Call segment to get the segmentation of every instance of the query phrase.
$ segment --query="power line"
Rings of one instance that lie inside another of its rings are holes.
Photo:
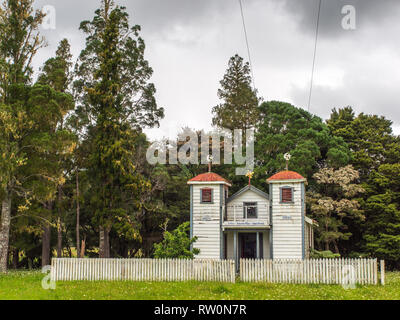
[[[244,32],[246,43],[248,55],[249,62],[250,66],[250,70],[252,75],[253,87],[254,91],[256,90],[255,81],[253,70],[252,62],[251,57],[250,48],[248,38],[247,31],[244,14],[243,10],[242,1],[240,0],[238,0],[239,2],[242,20]]]
[[[314,52],[312,68],[311,77],[310,88],[308,104],[308,112],[310,111],[311,99],[312,99],[313,83],[314,79],[315,65],[317,50],[318,37],[319,33],[320,16],[321,10],[322,0],[319,0],[318,12],[317,19],[316,28],[315,41]]]

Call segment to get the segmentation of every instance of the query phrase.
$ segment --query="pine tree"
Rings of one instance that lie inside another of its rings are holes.
[[[67,39],[63,39],[59,44],[58,48],[57,48],[55,57],[51,58],[45,62],[44,66],[41,68],[41,72],[38,78],[38,83],[43,84],[47,84],[55,90],[59,92],[65,93],[69,93],[69,88],[71,83],[71,79],[72,55],[70,51],[70,45]]]
[[[61,203],[62,201],[62,188],[66,178],[64,173],[68,163],[70,163],[74,148],[76,147],[75,137],[70,130],[65,127],[64,121],[69,111],[73,110],[74,104],[71,94],[69,93],[71,60],[70,46],[67,40],[63,39],[60,43],[56,52],[56,56],[47,60],[41,70],[37,84],[43,86],[43,88],[50,87],[58,96],[57,103],[52,110],[52,115],[56,117],[51,120],[47,119],[45,126],[40,129],[47,128],[49,135],[48,139],[52,141],[52,152],[43,154],[38,152],[30,157],[33,158],[39,156],[42,164],[48,163],[47,168],[52,168],[51,176],[55,176],[59,177],[57,185],[52,185],[56,194],[53,193],[51,198],[44,204],[50,214],[49,219],[57,228],[58,239],[57,244],[57,255],[60,256],[62,248],[62,226],[63,224]],[[45,223],[44,228],[43,248],[42,259],[43,266],[49,264],[48,254],[50,249],[50,225]],[[53,212],[57,208],[57,218],[55,218]]]
[[[19,174],[20,169],[26,162],[25,150],[30,146],[23,144],[23,137],[33,126],[32,120],[27,113],[25,104],[20,102],[21,98],[27,97],[27,86],[31,79],[32,70],[31,63],[34,56],[39,49],[45,45],[44,41],[37,30],[42,22],[44,15],[41,11],[33,11],[33,0],[5,0],[0,9],[0,66],[2,70],[0,78],[0,152],[2,159],[0,163],[0,197],[2,201],[2,207],[0,227],[0,272],[6,271],[7,267],[12,199],[15,195],[20,193],[21,178]]]
[[[392,121],[376,115],[369,115],[361,113],[356,117],[353,110],[350,106],[339,110],[333,109],[329,120],[327,120],[327,124],[333,135],[343,138],[353,152],[353,158],[352,163],[356,169],[360,171],[363,181],[368,177],[371,172],[377,170],[380,165],[387,163],[396,163],[400,157],[400,137],[393,135],[392,125]]]
[[[150,187],[150,183],[137,173],[133,157],[135,140],[143,127],[158,125],[164,109],[158,107],[154,97],[155,91],[154,85],[148,82],[153,72],[144,58],[145,43],[139,36],[140,26],[129,27],[128,15],[124,7],[116,6],[109,0],[103,0],[92,21],[85,21],[81,23],[80,29],[87,34],[86,47],[81,53],[76,69],[77,79],[74,86],[80,103],[76,111],[76,123],[87,128],[87,136],[83,138],[90,146],[88,161],[88,171],[94,195],[91,200],[94,211],[94,221],[99,228],[100,238],[100,257],[110,257],[109,234],[113,227],[119,226],[117,233],[121,232],[135,239],[139,238],[138,227],[133,214],[140,211],[141,204],[139,198],[140,192]]]
[[[399,182],[396,178],[400,156],[400,137],[393,134],[392,127],[392,121],[377,115],[369,115],[362,113],[356,115],[351,107],[346,107],[337,110],[333,109],[330,118],[327,123],[332,133],[344,139],[353,152],[352,163],[360,173],[360,181],[367,191],[364,195],[362,205],[366,218],[365,222],[349,221],[349,230],[353,235],[348,244],[348,251],[365,251],[388,261],[390,266],[396,266],[400,251],[396,247],[398,228],[398,198]]]
[[[367,199],[364,205],[367,218],[367,222],[363,228],[364,246],[365,250],[373,256],[387,261],[388,268],[397,269],[400,267],[400,163],[394,164],[384,164],[379,167],[377,171],[372,173],[369,179],[366,187],[367,193]]]
[[[42,263],[47,265],[50,261],[50,232],[52,225],[52,214],[57,185],[62,184],[64,179],[62,169],[58,164],[58,159],[71,152],[72,144],[70,134],[59,126],[68,111],[73,108],[72,96],[60,91],[45,82],[39,82],[32,85],[32,71],[31,62],[38,50],[45,45],[44,40],[37,31],[43,19],[44,15],[41,11],[33,9],[33,1],[27,0],[6,0],[0,12],[0,55],[6,75],[0,85],[2,89],[2,103],[0,107],[1,153],[5,160],[0,163],[1,197],[3,202],[2,209],[2,222],[0,235],[1,259],[0,270],[5,271],[7,266],[7,256],[11,214],[12,207],[17,209],[13,214],[13,222],[27,216],[36,221],[41,221],[43,228],[42,239],[43,237]],[[12,200],[16,204],[11,206]],[[25,202],[20,201],[25,198]]]
[[[43,224],[43,255],[42,264],[47,266],[50,262],[50,235],[51,227],[56,224],[54,212],[57,193],[59,186],[64,184],[65,180],[64,164],[63,160],[71,155],[75,144],[73,135],[67,130],[61,127],[65,114],[74,107],[72,96],[57,91],[47,85],[35,84],[29,91],[29,95],[27,100],[23,102],[27,107],[29,118],[34,120],[34,124],[30,131],[30,134],[24,138],[24,143],[31,146],[26,152],[26,165],[20,168],[26,177],[23,181],[22,187],[29,190],[34,201],[39,203],[44,209],[43,216],[39,210],[38,214],[47,221]]]
[[[218,91],[218,97],[224,102],[214,107],[212,111],[214,116],[212,122],[213,125],[231,130],[238,129],[246,130],[247,129],[254,128],[259,119],[258,106],[260,100],[257,96],[256,90],[252,89],[252,82],[250,74],[250,68],[249,63],[244,63],[243,58],[237,54],[229,59],[229,66],[225,74],[223,79],[220,83],[221,87]]]

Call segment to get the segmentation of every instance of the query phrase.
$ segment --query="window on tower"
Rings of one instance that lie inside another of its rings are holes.
[[[201,189],[201,202],[204,203],[212,203],[213,201],[212,193],[212,189],[210,188],[203,188],[205,189]]]
[[[293,201],[293,188],[291,187],[282,187],[281,190],[281,202],[284,203],[292,203]]]

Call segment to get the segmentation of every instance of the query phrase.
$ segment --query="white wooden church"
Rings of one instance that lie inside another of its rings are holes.
[[[197,237],[194,247],[200,249],[200,254],[195,257],[201,259],[234,259],[237,263],[240,258],[271,259],[308,259],[310,248],[313,248],[313,220],[305,216],[305,185],[306,179],[296,172],[286,170],[278,173],[267,179],[269,186],[269,192],[267,193],[252,186],[249,178],[249,184],[238,192],[230,196],[229,191],[231,183],[219,175],[211,172],[201,174],[188,181],[191,197],[190,209],[191,237]]]

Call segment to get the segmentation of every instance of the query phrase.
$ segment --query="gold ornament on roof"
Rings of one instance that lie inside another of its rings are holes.
[[[253,171],[249,171],[246,173],[246,177],[250,178],[249,179],[249,185],[251,185],[251,179],[253,178],[254,174],[254,172]]]

